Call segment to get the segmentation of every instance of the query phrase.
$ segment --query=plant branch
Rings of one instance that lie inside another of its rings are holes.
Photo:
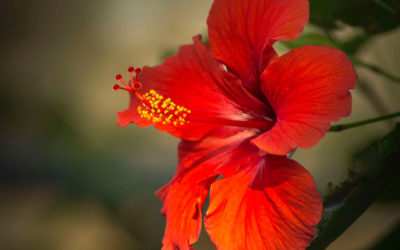
[[[353,123],[341,124],[333,126],[328,130],[331,132],[339,132],[348,129],[364,125],[371,123],[377,122],[383,120],[390,119],[395,117],[400,116],[400,112],[397,112],[395,113],[375,118],[362,121],[354,122]]]

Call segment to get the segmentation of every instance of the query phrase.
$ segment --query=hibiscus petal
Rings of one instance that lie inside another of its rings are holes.
[[[217,248],[223,250],[236,249],[304,249],[312,239],[315,232],[313,226],[317,224],[320,219],[322,211],[322,204],[311,175],[298,163],[281,156],[266,156],[257,159],[249,166],[247,166],[235,175],[216,181],[211,187],[210,205],[205,218],[206,229]]]
[[[206,170],[209,172],[224,174],[231,171],[236,171],[241,164],[251,158],[253,153],[258,152],[259,149],[250,144],[250,139],[255,137],[260,132],[254,128],[253,130],[234,127],[225,127],[216,130],[201,140],[197,141],[192,141],[182,140],[178,147],[179,164],[176,177],[195,167],[200,167],[205,168],[204,166],[212,165],[213,170]]]
[[[139,91],[143,94],[153,89],[165,98],[170,98],[177,105],[184,107],[192,111],[187,117],[189,123],[181,126],[164,125],[160,122],[154,124],[140,117],[136,109],[140,103],[135,95],[131,93],[131,102],[128,110],[118,113],[118,123],[123,126],[133,122],[143,126],[154,125],[160,130],[168,132],[183,139],[192,140],[200,139],[214,129],[223,126],[243,126],[267,127],[273,122],[265,119],[272,116],[273,111],[263,103],[251,95],[244,87],[240,79],[224,70],[222,64],[213,59],[207,46],[200,39],[197,35],[194,39],[194,45],[182,46],[177,54],[166,59],[162,65],[155,67],[145,67],[139,77],[142,87]]]
[[[166,217],[167,223],[164,236],[163,243],[165,249],[176,249],[173,247],[179,247],[179,249],[187,249],[197,240],[201,226],[201,210],[208,192],[209,186],[219,174],[228,175],[235,172],[241,165],[245,164],[258,154],[259,149],[251,144],[249,140],[256,132],[245,130],[240,131],[236,128],[230,128],[216,131],[199,141],[182,141],[179,146],[179,164],[177,172],[172,181],[157,192],[157,196],[164,201],[162,212]]]
[[[140,101],[134,96],[130,93],[130,103],[129,108],[123,111],[119,112],[117,112],[117,124],[120,126],[126,126],[133,122],[135,123],[139,126],[144,127],[151,125],[152,123],[149,121],[140,117],[139,113],[137,111],[137,106],[140,105]]]
[[[201,230],[202,217],[201,210],[208,194],[208,190],[211,183],[215,178],[211,178],[200,183],[191,182],[186,179],[169,184],[156,193],[158,196],[163,199],[164,203],[162,211],[166,218],[167,223],[163,240],[163,249],[180,249],[182,250],[191,249],[191,245],[197,241]]]
[[[211,50],[213,57],[226,65],[230,70],[243,79],[245,85],[253,94],[257,95],[260,75],[270,59],[276,56],[275,52],[271,45],[277,40],[289,40],[296,39],[300,34],[308,20],[309,14],[309,5],[307,0],[215,0],[210,11],[207,23]]]
[[[290,52],[273,60],[261,76],[262,84],[261,88],[275,112],[277,121],[272,129],[252,141],[261,149],[272,154],[285,155],[297,147],[308,148],[316,144],[325,134],[329,129],[331,121],[335,121],[350,114],[351,110],[351,97],[349,89],[355,88],[356,74],[350,62],[343,52],[332,48],[320,46],[307,46],[295,49]]]

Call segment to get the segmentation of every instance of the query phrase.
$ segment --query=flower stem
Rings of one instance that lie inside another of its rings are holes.
[[[336,125],[331,127],[329,131],[332,132],[339,132],[348,129],[360,126],[371,123],[375,122],[400,116],[400,112],[396,112],[396,113],[391,114],[375,118],[357,122],[344,124]]]
[[[397,83],[400,83],[400,77],[395,76],[387,72],[376,66],[359,60],[354,58],[352,58],[352,60],[353,64],[366,68],[389,79]]]

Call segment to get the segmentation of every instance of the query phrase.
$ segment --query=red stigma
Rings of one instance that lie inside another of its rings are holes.
[[[138,88],[139,90],[142,86],[142,84],[138,81],[139,73],[142,71],[141,68],[136,68],[136,69],[132,66],[130,66],[127,71],[128,71],[130,78],[130,82],[125,82],[121,73],[115,76],[115,79],[121,83],[123,85],[117,84],[116,83],[113,87],[114,90],[118,90],[120,89],[125,90],[129,92],[133,92],[137,95],[139,99],[143,99],[137,91]]]
[[[119,84],[115,84],[113,87],[113,91],[114,89],[115,91],[121,88]]]

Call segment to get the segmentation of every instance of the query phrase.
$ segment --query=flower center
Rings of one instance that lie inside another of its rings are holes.
[[[115,78],[116,80],[121,82],[124,87],[116,83],[113,87],[114,90],[118,90],[121,89],[129,92],[135,95],[142,103],[137,107],[137,111],[141,117],[150,121],[154,123],[161,123],[165,125],[181,126],[189,123],[188,116],[192,111],[182,106],[177,105],[169,98],[165,98],[152,89],[148,92],[143,95],[140,94],[138,90],[142,87],[142,84],[138,81],[138,77],[141,70],[140,68],[134,69],[134,67],[129,67],[128,71],[130,75],[130,82],[129,84],[124,81],[122,75],[118,74]],[[133,72],[135,72],[135,77],[133,76]]]

